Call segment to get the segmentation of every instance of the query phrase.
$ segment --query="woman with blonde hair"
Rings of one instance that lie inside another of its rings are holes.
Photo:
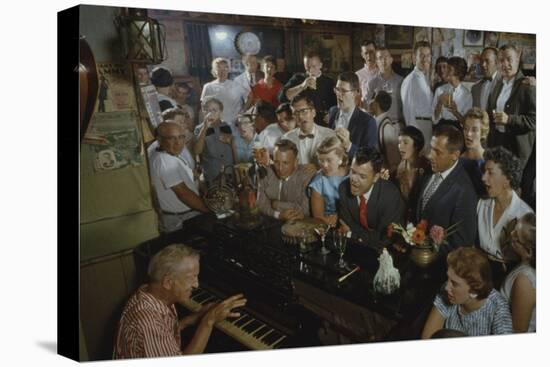
[[[340,139],[336,135],[325,139],[317,149],[317,156],[319,164],[321,168],[309,185],[311,192],[311,208],[313,217],[319,219],[326,224],[333,226],[337,224],[337,217],[336,202],[338,199],[338,187],[348,174],[348,157]]]
[[[534,213],[527,213],[518,220],[511,234],[512,240],[511,246],[513,250],[520,258],[520,262],[506,277],[500,291],[504,298],[509,302],[512,314],[512,321],[514,332],[536,332],[536,274],[535,270],[536,264],[536,218]]]

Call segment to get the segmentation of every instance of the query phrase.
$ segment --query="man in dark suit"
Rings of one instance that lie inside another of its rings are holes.
[[[536,91],[535,87],[524,81],[525,77],[519,69],[520,53],[513,45],[505,45],[500,48],[498,55],[498,60],[502,77],[497,83],[489,97],[487,111],[490,117],[490,129],[488,139],[488,147],[503,146],[519,157],[524,168],[531,154],[535,140],[536,116]]]
[[[301,92],[306,93],[313,100],[316,112],[315,122],[320,125],[326,126],[325,117],[330,107],[336,105],[336,97],[333,89],[335,85],[332,79],[322,74],[322,68],[323,64],[320,57],[317,53],[309,52],[304,58],[304,67],[307,73],[298,73],[294,74],[281,90],[278,97],[281,103],[289,102],[297,95]]]
[[[376,120],[371,116],[357,107],[359,100],[360,91],[359,78],[354,72],[345,72],[339,75],[335,89],[337,100],[337,106],[333,106],[329,112],[329,127],[335,130],[337,136],[341,139],[350,159],[354,156],[359,147],[365,147],[378,148],[378,134]]]
[[[370,148],[360,148],[354,158],[351,165],[350,177],[345,179],[339,186],[338,212],[342,231],[351,232],[352,238],[373,248],[380,249],[389,243],[387,239],[387,228],[390,223],[402,223],[404,216],[404,203],[397,187],[392,183],[386,180],[380,179],[380,172],[383,161],[379,152]]]
[[[497,81],[497,60],[498,50],[493,47],[486,47],[481,54],[481,66],[484,76],[484,77],[473,85],[471,89],[473,103],[473,107],[479,107],[485,111],[487,108],[488,98]]]
[[[433,132],[431,143],[431,151],[429,157],[433,174],[424,177],[420,185],[420,190],[415,208],[415,222],[419,223],[422,219],[428,220],[428,230],[432,225],[437,225],[446,229],[456,224],[456,231],[447,238],[448,245],[441,248],[444,254],[460,246],[473,246],[475,239],[477,222],[476,217],[476,208],[478,199],[472,183],[468,175],[459,162],[459,158],[464,148],[464,140],[462,132],[452,125],[437,125]]]

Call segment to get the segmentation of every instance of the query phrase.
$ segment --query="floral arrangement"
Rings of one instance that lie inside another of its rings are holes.
[[[458,222],[445,229],[437,225],[432,225],[428,232],[428,220],[422,220],[415,226],[409,222],[405,229],[401,224],[391,223],[387,229],[387,234],[388,238],[392,237],[394,233],[400,234],[403,238],[405,242],[412,246],[429,247],[435,252],[439,251],[439,247],[443,244],[447,244],[447,238],[457,230]]]

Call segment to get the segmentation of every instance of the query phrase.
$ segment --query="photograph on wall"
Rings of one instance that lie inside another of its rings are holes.
[[[92,144],[92,147],[95,153],[94,166],[95,171],[99,172],[115,170],[127,167],[135,167],[143,164],[144,158],[141,141],[141,136],[138,129],[135,111],[115,111],[117,112],[95,113],[92,119],[90,135],[102,140],[101,143]]]
[[[137,15],[124,8],[81,6],[86,31],[99,32],[88,38],[95,53],[121,29],[96,30],[97,18],[114,27],[113,17],[124,17],[128,22],[154,18],[167,39],[160,59],[99,63],[97,101],[84,151],[94,153],[81,161],[95,179],[128,195],[129,216],[111,218],[115,231],[89,226],[80,246],[102,249],[101,255],[87,260],[81,296],[94,302],[79,305],[84,310],[80,328],[87,351],[86,360],[147,358],[143,343],[150,343],[159,356],[179,355],[192,347],[195,354],[335,346],[410,341],[440,337],[496,336],[515,333],[510,297],[500,294],[520,256],[525,274],[534,276],[533,257],[535,242],[536,34],[419,26],[144,9]],[[160,65],[173,65],[170,88],[136,83],[130,67],[149,71]],[[499,43],[515,62],[509,70],[483,66],[481,56],[484,46]],[[531,288],[533,307],[522,314],[521,332],[536,332],[535,288]],[[135,321],[136,304],[156,304],[150,313],[164,322]],[[462,311],[469,306],[487,306],[490,317],[472,310],[476,322],[464,323]],[[518,245],[511,228],[526,231],[526,251],[511,254]],[[502,204],[514,205],[493,224],[494,200],[505,198]],[[515,83],[506,105],[497,102],[507,76]],[[164,124],[158,97],[163,92],[173,105]],[[149,118],[157,138],[146,141],[141,123]],[[500,181],[488,185],[485,168],[500,169]],[[361,43],[372,39],[385,50],[362,52]],[[196,344],[191,341],[202,326],[207,325],[209,337]],[[133,327],[154,329],[152,340],[145,340]],[[191,272],[189,276],[169,268],[168,258]],[[476,283],[470,285],[458,264],[475,274]],[[458,294],[448,291],[450,282],[470,288]],[[115,236],[121,247],[113,250],[104,241]],[[148,205],[148,212],[131,212],[135,203]],[[431,151],[441,145],[445,158],[441,160]],[[105,288],[110,289],[109,298],[94,297]],[[257,64],[242,56],[249,52],[256,56]],[[161,284],[161,295],[146,291]],[[521,123],[521,137],[511,130]],[[113,273],[101,272],[107,261]],[[91,195],[107,195],[97,187]]]
[[[484,32],[482,31],[470,30],[466,30],[464,34],[464,46],[483,46],[484,36]]]
[[[101,62],[97,64],[99,82],[96,112],[107,112],[129,110],[135,108],[135,96],[132,82],[131,69],[127,64],[107,62]]]

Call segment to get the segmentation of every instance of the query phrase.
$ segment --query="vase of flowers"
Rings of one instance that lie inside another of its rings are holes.
[[[458,224],[457,222],[446,229],[437,225],[433,225],[429,228],[427,220],[423,220],[415,226],[409,222],[405,228],[400,224],[393,223],[389,225],[387,231],[388,238],[392,238],[393,234],[397,233],[402,237],[405,242],[411,246],[410,258],[419,268],[427,268],[437,259],[439,250],[441,245],[447,244],[447,237],[456,231]]]

